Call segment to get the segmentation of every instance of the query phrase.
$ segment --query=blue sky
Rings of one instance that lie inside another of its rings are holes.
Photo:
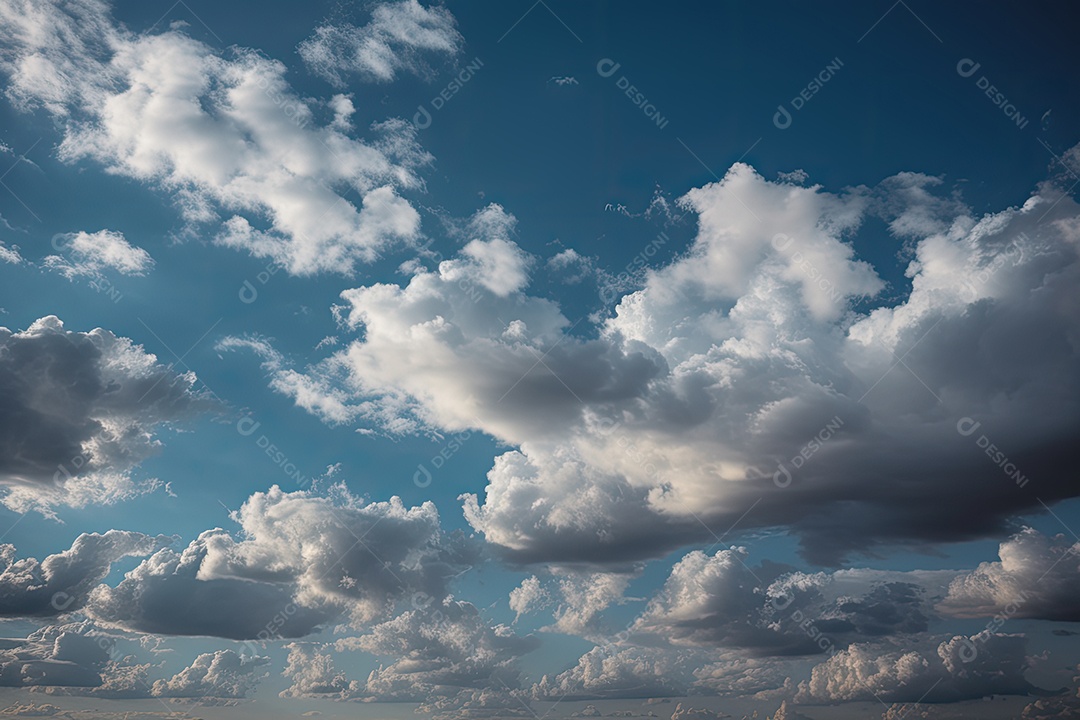
[[[679,717],[678,702],[716,716],[904,717],[916,702],[927,717],[1011,717],[1046,692],[1044,718],[1076,712],[1079,522],[1071,451],[1079,427],[1077,362],[1080,145],[1071,8],[853,3],[829,9],[797,4],[453,3],[0,2],[0,470],[1,614],[0,691],[12,714],[93,712],[96,719],[178,710],[200,717],[336,716],[567,717],[586,708]]]

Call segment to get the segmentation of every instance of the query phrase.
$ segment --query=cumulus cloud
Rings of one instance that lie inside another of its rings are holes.
[[[745,548],[736,547],[709,555],[698,550],[687,554],[673,567],[667,580],[629,630],[636,642],[693,647],[741,648],[761,657],[831,653],[853,641],[873,637],[917,635],[926,631],[933,614],[928,594],[937,595],[957,573],[951,571],[929,572],[891,572],[855,569],[807,574],[771,562],[750,568]]]
[[[147,555],[167,545],[173,539],[160,536],[156,538],[135,532],[110,530],[103,534],[87,533],[79,535],[68,550],[48,556],[40,562],[33,558],[14,560],[15,546],[8,544],[0,545],[0,559],[6,566],[0,574],[0,615],[12,617],[47,617],[75,611],[83,607],[92,589],[107,576],[113,563],[125,557]]]
[[[950,585],[946,597],[936,607],[941,614],[965,618],[1003,615],[1008,617],[1033,618],[1061,621],[1080,621],[1080,608],[1076,601],[1080,594],[1080,542],[1072,542],[1064,536],[1048,537],[1031,528],[1026,528],[999,545],[999,561],[981,563],[974,571],[957,577]]]
[[[154,261],[145,250],[131,245],[120,232],[102,230],[94,233],[81,232],[55,236],[53,245],[63,250],[65,255],[48,255],[43,261],[45,266],[59,272],[69,279],[81,276],[100,279],[107,270],[126,275],[144,275],[153,267]]]
[[[303,373],[344,394],[359,421],[393,432],[483,430],[513,448],[496,458],[484,493],[463,497],[467,521],[514,561],[622,565],[689,544],[710,540],[721,527],[790,526],[813,561],[836,564],[849,552],[888,545],[959,540],[1002,532],[1009,516],[1042,507],[984,448],[1007,448],[1007,466],[1038,482],[1038,495],[1048,504],[1077,492],[1060,469],[1078,427],[1076,333],[1080,323],[1080,207],[1058,187],[1046,182],[1024,204],[979,218],[952,200],[935,202],[936,183],[924,176],[900,175],[877,186],[839,192],[765,180],[747,165],[735,164],[721,181],[691,191],[679,202],[699,220],[693,246],[669,264],[648,272],[643,288],[622,298],[610,319],[588,330],[571,322],[554,302],[528,294],[528,268],[502,288],[481,285],[483,263],[514,263],[508,244],[480,237],[484,253],[464,252],[431,271],[418,268],[404,285],[380,284],[346,290],[340,317],[363,336]],[[894,305],[873,299],[885,285],[870,265],[857,258],[852,240],[864,224],[882,222],[910,252],[911,293]],[[952,509],[977,492],[979,508],[959,514]],[[965,417],[982,424],[979,435],[963,435]]]
[[[381,701],[430,701],[437,697],[456,698],[461,692],[491,688],[511,690],[520,688],[521,675],[516,662],[518,657],[535,649],[540,643],[534,636],[519,636],[504,625],[490,626],[471,603],[450,600],[403,613],[395,618],[372,628],[371,633],[344,643],[344,647],[364,650],[376,656],[394,658],[394,663],[373,670],[366,681],[365,696]]]
[[[621,601],[631,579],[629,575],[610,573],[572,573],[559,580],[558,586],[563,601],[555,611],[555,624],[551,629],[564,633],[588,637],[596,634],[599,629],[600,614],[613,604]]]
[[[329,498],[302,491],[287,493],[275,486],[266,493],[254,493],[234,515],[243,533],[239,541],[221,529],[206,531],[181,553],[162,549],[128,573],[116,587],[99,586],[92,594],[86,611],[99,621],[138,631],[182,635],[207,635],[237,639],[295,638],[344,613],[358,627],[384,617],[398,603],[418,592],[440,600],[447,595],[448,583],[473,556],[461,537],[442,534],[436,509],[430,502],[407,509],[396,496],[387,502],[366,504],[337,485]]]
[[[285,66],[250,49],[233,49],[227,57],[176,30],[155,34],[134,34],[114,24],[104,3],[91,0],[72,2],[21,0],[0,7],[0,70],[10,78],[6,94],[20,109],[44,108],[60,122],[64,133],[58,155],[65,161],[95,160],[112,173],[130,177],[173,195],[185,219],[194,226],[220,223],[216,241],[273,260],[293,273],[352,272],[355,263],[371,261],[388,244],[411,240],[418,235],[419,215],[397,190],[422,186],[414,170],[431,159],[414,141],[414,128],[400,120],[373,125],[368,142],[345,135],[342,101],[333,103],[334,119],[321,125],[312,109],[285,81]],[[360,207],[344,197],[351,188],[360,192]]]
[[[351,699],[358,696],[362,687],[360,681],[347,679],[345,675],[335,668],[331,653],[319,651],[317,647],[307,644],[291,643],[285,646],[289,652],[284,676],[292,681],[291,685],[280,693],[280,697],[293,698],[311,698],[315,697],[344,700]]]
[[[404,0],[397,2],[384,2],[374,6],[370,23],[360,27],[346,23],[336,24],[328,22],[317,27],[313,35],[301,43],[298,50],[307,67],[313,72],[337,86],[344,86],[351,75],[356,75],[365,81],[388,82],[404,71],[422,76],[431,75],[431,69],[425,58],[430,55],[441,55],[450,61],[459,54],[464,41],[456,29],[456,20],[449,10],[441,6],[425,7],[415,0]]]
[[[1035,688],[1023,676],[1030,662],[1025,653],[1027,640],[1021,635],[995,634],[985,630],[971,637],[957,636],[939,643],[935,651],[892,651],[867,644],[853,645],[813,669],[810,680],[799,684],[798,701],[831,702],[862,700],[888,702],[951,702],[997,694],[1026,694]]]
[[[575,666],[555,676],[544,675],[531,689],[534,700],[661,697],[685,695],[691,682],[694,658],[686,653],[658,650],[654,648],[598,646],[583,655]]]
[[[161,446],[153,432],[162,425],[179,421],[214,405],[194,390],[194,373],[178,373],[158,363],[157,358],[129,340],[99,328],[87,333],[66,330],[59,319],[50,315],[38,320],[21,333],[0,327],[0,385],[6,398],[0,409],[0,484],[7,490],[1,502],[18,513],[33,510],[52,516],[56,505],[79,507],[92,503],[110,503],[154,489],[158,481],[136,481],[130,471]]]
[[[535,611],[547,606],[551,601],[551,596],[538,577],[534,575],[524,579],[520,585],[512,590],[509,595],[509,608],[516,613],[515,621],[520,619],[522,615]]]
[[[269,664],[269,657],[242,657],[232,650],[220,650],[210,653],[200,654],[191,665],[185,668],[169,679],[155,681],[151,689],[151,694],[156,697],[193,698],[243,698],[254,689],[265,674],[259,670]]]
[[[20,264],[23,260],[16,247],[9,247],[2,241],[0,241],[0,261],[1,261],[11,264]]]
[[[5,640],[0,651],[0,686],[16,687],[35,686],[67,686],[92,688],[103,684],[102,674],[109,663],[114,641],[96,632],[91,623],[81,622],[44,627],[19,640]]]

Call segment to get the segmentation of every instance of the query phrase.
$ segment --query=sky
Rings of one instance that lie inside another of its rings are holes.
[[[1066,4],[782,3],[372,2],[0,0],[0,715],[71,718],[571,718],[1080,718],[1080,493],[1074,460],[1080,426],[1080,118],[1074,10]]]

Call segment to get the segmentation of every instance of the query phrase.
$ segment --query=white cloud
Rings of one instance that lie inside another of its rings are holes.
[[[686,654],[649,648],[598,646],[583,655],[574,667],[553,677],[545,675],[532,688],[533,698],[538,701],[551,700],[634,697],[632,698],[675,696],[685,694],[692,678],[691,673],[695,659]]]
[[[418,592],[433,598],[445,598],[449,579],[472,557],[459,536],[443,536],[434,504],[406,508],[396,496],[389,501],[367,504],[335,485],[329,498],[302,491],[287,493],[274,486],[267,492],[254,493],[233,516],[243,529],[240,541],[221,530],[206,531],[181,553],[163,549],[129,572],[115,588],[100,585],[92,594],[86,611],[99,621],[137,631],[186,635],[209,635],[237,639],[299,638],[344,612],[355,626],[362,627],[386,616],[398,603]]]
[[[550,595],[537,577],[533,575],[523,580],[521,584],[509,593],[509,608],[516,613],[515,621],[520,619],[524,615],[540,609],[551,603]]]
[[[180,421],[215,404],[193,390],[196,379],[193,373],[179,374],[158,363],[157,358],[129,340],[99,328],[87,333],[68,331],[57,317],[42,317],[21,333],[0,327],[0,383],[8,397],[0,409],[0,485],[7,489],[2,503],[18,512],[34,510],[53,517],[57,505],[79,507],[94,503],[110,503],[155,489],[159,482],[133,480],[131,470],[161,446],[153,433],[161,425]]]
[[[518,689],[522,677],[516,663],[518,657],[535,649],[540,643],[534,636],[519,636],[504,625],[491,626],[471,603],[455,601],[426,604],[372,628],[371,633],[348,642],[345,646],[366,651],[377,656],[395,659],[392,663],[372,671],[366,682],[365,695],[378,701],[431,700],[438,696],[455,699],[462,691],[491,688]]]
[[[464,40],[455,28],[456,19],[444,6],[424,7],[415,0],[404,0],[396,2],[383,2],[373,6],[371,22],[361,27],[349,24],[325,23],[316,28],[314,35],[302,42],[297,50],[310,70],[337,86],[344,86],[351,74],[367,81],[384,82],[393,80],[402,71],[424,76],[431,75],[431,70],[425,58],[429,55],[443,55],[450,61],[459,54]]]
[[[971,637],[957,636],[939,643],[935,651],[902,650],[893,651],[870,645],[854,645],[814,668],[810,680],[800,683],[797,700],[828,703],[857,700],[891,702],[952,702],[997,694],[1026,694],[1034,688],[1023,676],[1030,662],[1025,654],[1026,640],[1023,636],[996,634],[984,631]]]
[[[706,539],[724,527],[790,526],[813,561],[836,564],[847,553],[887,545],[968,539],[1002,531],[1006,517],[1040,507],[956,429],[960,418],[976,417],[1028,476],[1039,478],[1041,498],[1048,503],[1076,493],[1058,470],[1078,417],[1068,400],[1042,410],[1047,388],[1080,384],[1077,356],[1080,207],[1051,183],[1042,184],[1026,204],[979,218],[953,198],[938,198],[939,180],[910,172],[844,193],[765,180],[747,165],[734,164],[722,180],[690,191],[679,202],[699,220],[694,245],[667,265],[647,272],[643,288],[620,299],[613,318],[591,328],[572,323],[555,302],[528,294],[530,259],[511,241],[512,217],[495,205],[478,214],[464,250],[429,271],[413,263],[409,282],[346,289],[339,317],[362,337],[302,372],[271,369],[272,384],[306,408],[335,422],[357,420],[391,434],[481,429],[512,448],[495,459],[484,493],[463,496],[469,523],[515,561],[622,565]],[[852,239],[864,223],[880,219],[911,252],[911,293],[895,305],[874,300],[885,284],[868,263],[856,257]],[[976,491],[984,498],[977,511],[958,514],[951,509]],[[856,312],[868,299],[879,307]]]
[[[362,684],[355,680],[349,680],[335,668],[330,652],[321,652],[314,646],[297,643],[292,643],[285,646],[289,651],[287,666],[283,674],[292,681],[291,685],[280,693],[281,698],[307,698],[318,697],[345,700],[355,698],[360,692]]]
[[[242,657],[230,649],[201,654],[188,666],[169,679],[155,681],[150,692],[156,697],[193,698],[242,698],[255,688],[265,674],[259,671],[270,662],[266,657]]]
[[[600,614],[613,604],[621,601],[631,578],[626,574],[606,573],[571,573],[559,580],[558,585],[563,601],[555,612],[556,623],[551,629],[564,633],[588,637],[596,634],[599,629]]]
[[[1064,536],[1047,537],[1032,528],[1026,528],[1000,545],[1000,561],[982,563],[975,571],[959,576],[950,584],[947,595],[937,608],[944,615],[966,618],[1002,615],[1008,617],[1033,618],[1061,621],[1080,621],[1080,608],[1075,600],[1080,596],[1080,542],[1072,542]]]
[[[417,238],[420,216],[396,191],[423,185],[414,170],[431,159],[414,141],[414,129],[403,121],[388,121],[372,126],[372,140],[365,142],[343,134],[347,110],[341,98],[333,100],[334,119],[326,126],[317,123],[312,109],[285,82],[285,65],[247,49],[235,49],[228,58],[174,29],[157,35],[131,33],[114,25],[104,4],[86,0],[73,3],[15,1],[2,7],[0,69],[12,79],[6,95],[22,108],[44,107],[59,120],[65,133],[58,152],[64,161],[96,160],[109,172],[140,180],[173,196],[189,224],[224,223],[216,241],[274,261],[298,275],[326,272],[352,273],[355,263],[373,260],[384,246]],[[344,196],[354,188],[362,199],[359,208]]]
[[[0,261],[1,261],[11,264],[18,264],[24,260],[19,253],[17,247],[9,247],[4,244],[3,241],[0,241]]]
[[[98,278],[108,269],[124,275],[142,276],[154,266],[154,261],[146,251],[127,242],[122,233],[108,230],[102,230],[94,233],[80,232],[57,236],[54,240],[54,247],[61,247],[66,255],[51,255],[43,259],[44,265],[59,272],[69,279],[79,276]]]

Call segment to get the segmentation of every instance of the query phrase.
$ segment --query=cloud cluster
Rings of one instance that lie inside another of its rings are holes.
[[[403,71],[423,76],[432,73],[425,56],[439,54],[451,60],[459,54],[464,40],[456,29],[456,19],[446,8],[437,6],[424,8],[417,0],[400,0],[374,5],[370,22],[361,27],[345,23],[339,24],[325,23],[316,28],[314,35],[302,42],[297,50],[310,70],[337,86],[344,86],[351,75],[358,75],[365,81],[389,82]]]
[[[1008,617],[1029,618],[1062,621],[1080,621],[1080,608],[1075,600],[1080,596],[1080,542],[1072,542],[1064,536],[1048,537],[1031,528],[1026,528],[999,545],[999,561],[982,563],[974,571],[958,577],[950,584],[947,595],[937,607],[942,614],[964,618],[1003,615]]]
[[[0,615],[11,617],[49,617],[78,610],[84,606],[92,589],[108,575],[113,563],[125,557],[147,555],[160,549],[171,542],[172,538],[161,536],[156,538],[135,532],[110,530],[103,534],[87,533],[79,535],[68,550],[48,556],[40,562],[33,558],[15,560],[15,546],[8,544],[0,545],[0,560],[5,566],[0,575]]]
[[[22,262],[22,258],[18,251],[18,247],[9,247],[2,241],[0,241],[0,261],[1,261],[11,264],[18,264]]]
[[[113,643],[111,639],[96,633],[90,623],[83,622],[43,627],[21,640],[3,640],[0,649],[0,686],[16,687],[35,686],[52,686],[97,687],[103,683],[102,674],[109,662]]]
[[[252,50],[235,49],[226,56],[174,29],[160,34],[134,34],[114,24],[104,3],[93,0],[71,2],[19,0],[0,6],[0,70],[11,79],[5,94],[21,109],[45,108],[62,125],[64,136],[58,151],[63,161],[95,160],[113,173],[136,179],[173,196],[186,221],[193,225],[221,223],[216,241],[272,260],[297,275],[328,271],[351,273],[355,263],[370,261],[388,244],[415,239],[419,230],[419,215],[397,190],[422,186],[415,170],[431,159],[414,141],[414,128],[400,120],[374,125],[371,140],[361,141],[343,133],[340,102],[334,102],[334,119],[321,125],[312,106],[296,94],[285,79],[286,66]],[[359,207],[344,196],[353,188],[360,193]]]
[[[243,698],[255,688],[264,675],[259,671],[269,663],[269,657],[242,657],[231,650],[221,650],[201,654],[188,666],[169,679],[155,681],[151,689],[151,694],[156,697],[191,698]]]
[[[178,373],[158,363],[157,358],[129,340],[99,328],[87,333],[66,330],[59,319],[50,315],[38,320],[21,333],[0,327],[0,387],[6,400],[0,407],[0,484],[7,491],[1,502],[17,512],[36,510],[50,516],[58,504],[80,507],[90,503],[109,503],[157,488],[157,481],[135,481],[129,471],[159,448],[154,430],[212,407],[212,403],[194,391],[194,373]]]
[[[577,664],[564,672],[553,676],[545,675],[532,687],[532,698],[538,701],[569,699],[665,697],[685,694],[692,678],[691,674],[695,658],[684,652],[659,651],[651,648],[598,646],[581,656]]]
[[[709,555],[695,550],[674,565],[668,579],[630,629],[637,641],[650,644],[669,643],[680,646],[741,648],[761,657],[829,653],[853,641],[870,637],[903,636],[925,632],[933,615],[927,591],[939,593],[956,572],[887,572],[859,569],[809,574],[767,562],[753,569],[747,563],[746,549],[736,547]]]
[[[470,602],[448,601],[403,613],[395,618],[372,628],[371,633],[346,643],[347,647],[363,650],[380,657],[395,658],[389,666],[381,666],[369,675],[365,689],[366,696],[382,701],[429,701],[437,697],[455,698],[462,692],[489,688],[518,689],[521,679],[516,663],[518,657],[537,648],[540,640],[532,636],[519,636],[504,625],[490,626]]]
[[[268,491],[253,494],[234,515],[243,530],[240,541],[219,528],[205,532],[180,553],[164,548],[130,571],[116,587],[100,586],[93,591],[86,611],[99,622],[142,632],[263,640],[301,637],[345,612],[351,623],[361,627],[381,618],[414,593],[440,599],[446,596],[449,582],[471,559],[470,551],[461,538],[442,534],[434,504],[406,508],[396,496],[387,502],[365,504],[338,485],[330,498],[303,491],[288,493],[275,486]]]
[[[892,651],[868,644],[854,645],[814,668],[809,680],[800,684],[796,700],[815,702],[865,701],[900,702],[952,702],[995,694],[1026,694],[1035,688],[1023,677],[1030,663],[1026,655],[1026,638],[1020,635],[995,634],[985,630],[971,637],[957,636],[939,643],[934,653],[911,650]]]
[[[388,432],[481,430],[514,447],[495,459],[484,495],[464,495],[465,514],[472,526],[514,561],[620,565],[704,540],[725,527],[789,526],[814,562],[837,563],[849,552],[887,545],[960,540],[1003,531],[1006,517],[1042,506],[1010,473],[1020,467],[1047,503],[1076,494],[1061,468],[1080,423],[1076,333],[1080,323],[1080,207],[1053,183],[1045,183],[1022,205],[978,218],[957,201],[936,198],[936,179],[910,173],[839,193],[764,179],[748,166],[736,163],[721,181],[691,191],[679,202],[698,218],[698,235],[686,253],[647,274],[643,288],[622,298],[611,318],[587,331],[570,321],[553,301],[528,294],[528,266],[498,223],[476,232],[466,251],[430,270],[417,266],[406,285],[380,284],[343,291],[342,319],[363,336],[301,373],[364,421]],[[885,284],[855,253],[852,239],[870,223],[883,223],[910,251],[911,292],[894,305],[873,300]],[[977,510],[958,514],[951,509],[976,494]],[[984,453],[991,440],[1002,456]],[[980,435],[963,434],[979,422]],[[487,278],[509,279],[497,288]]]
[[[280,693],[281,698],[323,698],[345,700],[355,698],[361,693],[362,685],[358,680],[350,680],[334,666],[331,652],[320,652],[316,646],[298,643],[291,643],[285,646],[289,651],[284,676],[292,681],[291,685]]]

